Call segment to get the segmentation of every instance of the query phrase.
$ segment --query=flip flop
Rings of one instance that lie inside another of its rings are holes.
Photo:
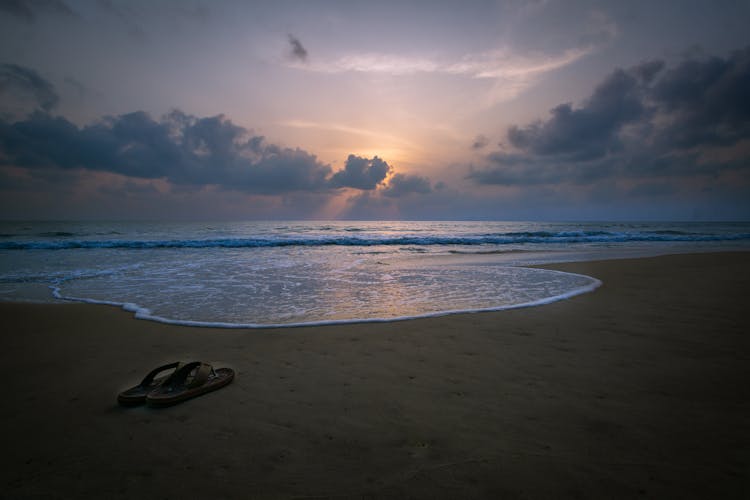
[[[137,385],[119,393],[118,396],[118,403],[123,406],[132,406],[141,404],[146,402],[146,396],[152,391],[176,373],[183,364],[179,362],[174,362],[156,368],[147,374],[141,382]],[[172,369],[173,373],[156,378],[156,376],[160,373]]]
[[[181,367],[168,379],[148,393],[145,401],[149,406],[156,407],[170,406],[228,385],[234,379],[234,371],[229,368],[214,369],[210,364],[194,361]]]

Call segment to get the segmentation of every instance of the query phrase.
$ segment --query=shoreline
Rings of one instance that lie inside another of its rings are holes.
[[[566,259],[539,263],[516,264],[500,261],[488,260],[487,254],[460,254],[460,258],[473,264],[490,265],[503,265],[520,268],[541,269],[575,275],[591,279],[590,284],[563,294],[529,302],[495,307],[477,308],[437,311],[411,316],[384,317],[314,321],[304,321],[292,323],[230,323],[218,321],[181,320],[154,315],[149,309],[134,303],[72,297],[66,297],[61,294],[58,286],[42,284],[34,284],[37,298],[17,300],[0,300],[0,304],[78,304],[101,305],[115,307],[133,314],[136,319],[178,326],[243,330],[301,328],[319,326],[330,326],[354,324],[384,323],[434,318],[448,315],[506,311],[510,310],[541,306],[593,292],[604,283],[592,276],[560,269],[559,266],[589,262],[598,262],[615,261],[686,255],[732,253],[743,253],[748,251],[739,249],[709,250],[694,249],[694,251],[680,251],[672,253],[642,253],[623,257],[622,251],[609,258],[575,258],[571,260]],[[43,287],[51,291],[49,297],[41,297],[38,290]],[[444,261],[445,256],[433,257]]]
[[[176,326],[203,328],[233,329],[237,330],[288,329],[321,326],[331,326],[376,323],[385,323],[434,318],[450,315],[490,312],[498,312],[524,308],[537,307],[572,298],[579,295],[592,292],[602,285],[601,281],[589,276],[548,269],[553,272],[557,272],[587,278],[591,280],[590,284],[562,294],[533,301],[503,306],[483,308],[438,311],[410,316],[404,316],[348,319],[269,324],[211,322],[187,320],[179,320],[153,315],[150,310],[133,303],[123,303],[111,301],[66,297],[59,294],[59,289],[53,289],[53,297],[65,303],[75,303],[116,307],[133,314],[133,318],[136,319]],[[540,266],[517,266],[519,267],[540,268]]]
[[[750,287],[750,252],[725,252],[539,265],[589,275],[604,282],[596,291],[537,307],[388,322],[246,330],[186,327],[137,320],[119,308],[76,303],[46,304],[0,302],[7,326],[0,358],[8,374],[1,420],[8,458],[0,475],[4,493],[13,498],[216,496],[223,498],[367,497],[460,498],[630,498],[635,497],[740,498],[749,490],[750,440],[750,344],[746,300]],[[238,378],[224,389],[165,410],[117,407],[116,392],[137,382],[153,366],[176,360],[198,359],[235,369]]]

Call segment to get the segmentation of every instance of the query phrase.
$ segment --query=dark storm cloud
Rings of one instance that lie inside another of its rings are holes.
[[[698,144],[731,144],[741,139],[750,137],[750,47],[733,53],[726,59],[715,57],[686,61],[664,75],[653,87],[652,98],[657,101],[667,114],[671,115],[679,124],[660,131],[659,141],[681,147],[688,147]]]
[[[288,36],[288,40],[290,44],[290,54],[292,58],[306,63],[308,56],[308,52],[302,44],[299,39],[290,34]]]
[[[432,192],[429,179],[421,176],[397,173],[391,177],[386,188],[381,192],[386,196],[395,198],[404,196],[413,193],[425,194]]]
[[[575,109],[568,103],[558,105],[550,111],[552,117],[545,122],[539,122],[523,127],[513,126],[508,129],[508,141],[517,148],[538,155],[568,155],[577,159],[600,157],[610,150],[619,148],[618,133],[623,124],[639,119],[648,111],[643,101],[642,90],[642,81],[636,76],[643,72],[639,69],[628,71],[618,69],[598,85],[591,97],[579,108]]]
[[[26,22],[30,23],[35,21],[38,14],[45,12],[70,16],[74,15],[73,11],[61,0],[0,0],[0,13],[6,13]]]
[[[370,159],[350,154],[347,159],[344,169],[336,172],[330,179],[330,185],[335,188],[350,187],[365,190],[373,190],[384,180],[391,168],[386,162],[376,156]]]
[[[512,125],[507,132],[508,143],[515,148],[515,152],[495,152],[487,155],[484,167],[470,169],[468,177],[480,184],[525,185],[565,183],[590,184],[605,178],[640,177],[682,177],[698,175],[718,175],[729,170],[742,170],[747,174],[750,159],[746,149],[740,147],[742,141],[750,139],[750,48],[734,52],[725,58],[713,57],[691,57],[668,69],[663,61],[649,61],[628,69],[617,69],[595,88],[591,96],[578,108],[566,103],[553,108],[548,119],[523,126]],[[717,148],[722,148],[723,161],[715,160]]]
[[[328,189],[327,179],[331,170],[329,166],[320,163],[315,156],[299,149],[284,148],[266,142],[262,136],[253,136],[221,115],[201,119],[176,110],[160,120],[155,120],[142,111],[106,118],[96,123],[80,128],[64,118],[37,112],[22,121],[11,123],[0,121],[0,164],[31,168],[37,167],[78,168],[115,173],[130,177],[148,179],[163,178],[177,185],[214,185],[246,192],[269,194],[294,191],[312,191]]]
[[[31,97],[35,102],[37,106],[46,111],[49,111],[57,105],[59,101],[59,97],[51,83],[42,77],[35,71],[29,68],[14,64],[9,64],[0,64],[0,106],[5,107],[10,101],[14,101],[23,97]]]

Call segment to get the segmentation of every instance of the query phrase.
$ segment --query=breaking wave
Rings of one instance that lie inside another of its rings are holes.
[[[97,240],[79,239],[20,241],[0,241],[0,249],[9,250],[19,250],[98,249],[102,248],[125,249],[192,248],[237,248],[343,246],[410,246],[503,245],[536,244],[610,243],[637,242],[710,242],[750,240],[750,233],[716,234],[709,234],[673,231],[621,232],[593,231],[569,231],[555,232],[539,231],[537,232],[514,232],[455,236],[414,236],[380,237],[372,238],[351,236],[284,238],[271,237],[255,238],[236,238],[148,240],[106,239]]]

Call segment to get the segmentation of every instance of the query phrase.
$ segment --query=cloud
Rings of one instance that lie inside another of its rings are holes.
[[[307,61],[294,57],[291,67],[308,71],[333,74],[350,72],[404,76],[420,74],[431,74],[487,80],[493,82],[492,97],[494,101],[508,100],[516,97],[545,74],[572,64],[595,50],[594,44],[568,49],[556,54],[537,53],[528,53],[522,54],[507,47],[483,52],[467,54],[458,59],[449,60],[436,58],[380,53],[360,53],[348,54],[332,60],[319,60],[312,64],[299,64]]]
[[[565,102],[553,108],[548,118],[525,125],[512,125],[507,131],[507,139],[514,151],[498,151],[488,154],[483,165],[471,168],[467,177],[477,183],[509,186],[552,185],[560,183],[592,185],[605,179],[660,179],[643,185],[661,187],[636,190],[640,194],[663,194],[672,192],[662,187],[665,179],[677,182],[719,176],[731,171],[739,173],[741,181],[750,185],[750,148],[744,147],[750,139],[750,47],[722,57],[690,57],[671,67],[658,60],[648,61],[628,69],[617,69],[596,86],[590,97],[577,107]]]
[[[347,159],[344,169],[336,172],[330,179],[330,186],[337,188],[348,187],[366,190],[374,190],[385,178],[392,168],[386,162],[376,156],[370,159],[350,154]]]
[[[175,110],[157,120],[142,111],[107,117],[80,127],[61,116],[54,116],[48,112],[60,101],[53,85],[31,69],[11,64],[0,65],[0,91],[12,101],[17,93],[26,93],[33,98],[36,110],[20,119],[0,118],[0,166],[23,170],[25,176],[39,176],[62,172],[86,171],[119,175],[126,179],[166,181],[169,185],[199,188],[209,186],[252,194],[270,195],[295,193],[333,195],[338,188],[351,188],[372,192],[382,185],[393,168],[384,160],[376,156],[371,159],[350,154],[343,169],[333,172],[330,166],[317,160],[316,156],[298,148],[289,148],[270,143],[223,116],[197,117]],[[428,179],[396,174],[387,188],[381,189],[388,197],[397,197],[413,192],[427,192],[430,188]],[[321,197],[310,203],[322,204]]]
[[[441,71],[451,74],[471,76],[477,78],[503,79],[511,81],[518,80],[525,80],[531,77],[564,67],[576,61],[592,51],[592,47],[568,49],[557,55],[539,54],[518,54],[506,48],[475,54],[466,55],[460,61],[441,67]]]
[[[458,60],[450,61],[418,57],[378,53],[362,53],[346,55],[334,60],[322,61],[303,67],[310,71],[329,73],[356,72],[389,74],[394,76],[421,73],[438,73],[484,79],[493,79],[522,80],[569,65],[592,51],[593,47],[572,48],[555,55],[538,53],[522,54],[504,48],[478,53],[467,54]],[[297,40],[290,36],[290,42]]]
[[[69,76],[66,76],[63,81],[64,85],[70,89],[78,98],[82,99],[88,96],[95,96],[100,94],[96,91],[91,89],[81,82],[74,78]]]
[[[52,84],[32,69],[20,65],[4,63],[0,65],[0,110],[11,111],[18,111],[25,106],[22,101],[31,100],[32,107],[38,107],[46,111],[52,110],[59,103],[59,97]]]
[[[728,58],[711,57],[687,60],[675,68],[665,73],[661,79],[656,82],[650,96],[658,102],[664,114],[670,121],[669,125],[660,130],[659,141],[685,147],[695,144],[706,144],[727,145],[750,136],[750,47],[733,52]]]
[[[295,60],[303,62],[306,62],[308,57],[308,52],[302,44],[299,39],[290,34],[288,36],[288,40],[290,44],[290,56]]]
[[[74,12],[61,0],[2,0],[0,3],[0,11],[13,16],[25,22],[30,23],[34,22],[39,14],[47,12],[54,14],[69,16],[75,16]]]
[[[331,195],[340,187],[372,191],[382,185],[393,168],[380,157],[366,158],[350,154],[343,169],[333,172],[330,166],[319,162],[315,156],[301,149],[281,147],[251,133],[222,115],[196,118],[177,109],[157,120],[142,111],[107,117],[85,126],[79,126],[60,116],[54,116],[48,112],[60,101],[53,85],[30,69],[10,64],[0,65],[0,89],[3,95],[13,97],[21,91],[33,97],[36,110],[20,119],[0,118],[0,166],[22,169],[32,176],[50,175],[55,172],[88,171],[115,174],[127,179],[154,180],[161,179],[173,186],[198,187],[210,186],[252,194],[269,195],[295,193],[310,195],[316,193]],[[388,187],[381,190],[389,197],[397,197],[413,192],[429,192],[429,181],[424,178],[397,174]]]
[[[269,143],[261,136],[255,136],[221,115],[201,118],[174,111],[157,121],[142,111],[110,117],[80,128],[62,117],[54,117],[42,112],[36,112],[24,120],[13,123],[0,121],[0,164],[30,168],[49,167],[110,172],[134,178],[151,179],[163,178],[176,185],[213,185],[246,192],[268,194],[299,191],[327,191],[330,167],[319,162],[316,157],[300,149],[285,148]]]
[[[338,214],[338,217],[368,220],[375,219],[399,219],[403,217],[412,218],[416,216],[423,218],[435,218],[438,213],[443,218],[451,218],[450,210],[445,210],[446,207],[441,205],[448,197],[444,196],[434,197],[437,192],[432,189],[430,179],[422,176],[409,174],[396,173],[388,179],[386,186],[379,185],[377,189],[361,190],[348,196],[342,209]],[[444,183],[439,183],[441,191],[446,189]]]
[[[486,136],[482,135],[478,135],[472,144],[471,148],[475,150],[483,149],[485,147],[489,144],[489,140]]]
[[[396,198],[414,193],[425,194],[430,193],[432,190],[429,179],[421,176],[396,173],[389,179],[388,186],[381,192],[386,196]]]
[[[309,66],[309,70],[318,72],[329,73],[357,72],[366,73],[381,73],[396,76],[427,72],[437,72],[441,70],[441,65],[426,58],[419,58],[390,54],[368,53],[347,55],[332,61],[325,61]]]
[[[637,68],[631,71],[616,70],[596,87],[595,91],[580,108],[574,109],[570,103],[561,104],[550,110],[551,118],[522,127],[512,126],[508,129],[507,137],[511,145],[533,154],[542,155],[570,155],[576,159],[599,157],[619,146],[617,134],[623,124],[642,118],[647,109],[643,101],[642,84],[635,75],[640,73]]]
[[[494,152],[486,156],[485,166],[479,169],[471,167],[467,177],[479,184],[511,186],[528,186],[554,184],[565,182],[573,184],[588,184],[602,177],[604,172],[598,163],[588,163],[584,165],[577,162],[573,163],[559,162],[551,165],[546,159],[541,159],[531,156],[499,152]]]

